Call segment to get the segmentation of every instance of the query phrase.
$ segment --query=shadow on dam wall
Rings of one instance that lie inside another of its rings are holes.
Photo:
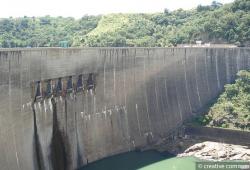
[[[70,48],[66,49],[58,48],[38,48],[34,49],[0,49],[0,153],[0,161],[1,169],[16,170],[49,169],[53,170],[60,169],[71,170],[108,156],[134,150],[139,147],[149,146],[161,141],[190,117],[200,113],[201,109],[222,92],[225,84],[234,81],[237,71],[250,68],[250,48],[244,48]]]
[[[57,116],[57,112],[56,103],[54,99],[54,98],[51,99],[53,110],[53,123],[51,145],[51,158],[53,170],[54,169],[66,170],[69,169],[69,164],[68,157],[70,157],[70,156],[67,151],[69,145],[68,142],[69,142],[66,135],[63,135],[59,128]]]
[[[34,155],[33,155],[35,167],[37,167],[37,170],[43,170],[44,168],[44,164],[41,150],[41,146],[39,136],[37,132],[37,125],[36,112],[34,108],[34,105],[32,104],[33,117],[34,125],[34,140],[33,149]]]

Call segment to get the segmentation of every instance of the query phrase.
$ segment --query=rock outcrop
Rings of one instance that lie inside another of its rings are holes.
[[[188,156],[194,156],[200,159],[213,161],[214,160],[218,161],[229,160],[243,160],[250,161],[250,150],[247,146],[235,145],[222,143],[214,142],[207,142],[209,141],[206,142],[198,143],[190,147],[180,154],[178,154],[179,157]]]

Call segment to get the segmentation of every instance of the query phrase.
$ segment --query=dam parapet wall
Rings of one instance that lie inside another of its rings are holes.
[[[0,153],[0,164],[2,169],[18,170],[41,169],[75,169],[88,163],[118,153],[130,151],[147,145],[151,145],[164,138],[187,119],[200,113],[200,110],[221,93],[225,84],[233,82],[238,71],[242,69],[250,69],[250,48],[244,48],[70,48],[66,49],[60,48],[37,48],[33,49],[0,49]]]

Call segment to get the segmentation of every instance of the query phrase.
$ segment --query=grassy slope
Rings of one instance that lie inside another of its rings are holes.
[[[130,44],[136,44],[140,46],[139,42],[143,46],[148,46],[148,42],[150,42],[150,39],[154,39],[149,37],[150,36],[151,36],[154,31],[154,27],[156,27],[156,24],[147,18],[148,14],[110,14],[102,17],[98,24],[98,26],[93,30],[83,37],[82,38],[83,45],[90,46],[130,46]],[[146,43],[141,42],[142,40],[143,42],[144,38]]]

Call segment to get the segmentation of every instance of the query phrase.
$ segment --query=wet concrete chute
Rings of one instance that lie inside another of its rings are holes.
[[[191,116],[199,114],[202,109],[222,92],[224,84],[234,81],[238,70],[245,69],[250,69],[250,48],[66,48],[37,48],[33,49],[0,49],[0,154],[0,161],[1,169],[19,170],[48,169],[54,170],[61,169],[69,170],[77,168],[102,158],[144,147],[149,147],[165,138]]]

